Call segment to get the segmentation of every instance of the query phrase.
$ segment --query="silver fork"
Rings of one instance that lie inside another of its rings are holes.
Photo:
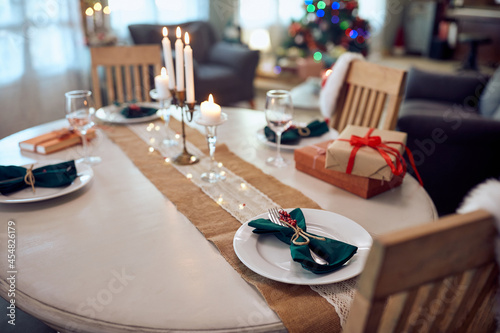
[[[268,210],[268,215],[270,220],[274,223],[281,226],[288,227],[290,227],[281,221],[279,212],[277,208],[272,208]],[[311,256],[316,263],[322,265],[328,265],[328,263],[326,260],[319,256],[315,253],[309,248],[309,249]]]

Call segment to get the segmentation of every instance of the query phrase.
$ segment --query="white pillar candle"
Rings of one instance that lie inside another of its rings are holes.
[[[201,118],[205,121],[211,123],[219,123],[221,119],[221,108],[218,104],[214,103],[213,97],[210,93],[208,101],[206,101],[202,102],[200,106]]]
[[[190,40],[187,31],[185,34],[185,43],[186,45],[184,49],[185,72],[186,78],[186,103],[194,103],[195,101],[194,81],[193,66],[193,51],[189,44]]]
[[[181,39],[181,31],[180,27],[177,27],[176,34],[177,39],[175,43],[176,63],[176,75],[177,91],[184,91],[184,68],[183,49],[184,45]]]
[[[94,32],[94,10],[90,7],[88,7],[85,12],[86,15],[87,31],[88,34],[93,34]]]
[[[168,37],[168,30],[165,26],[163,29],[163,36],[162,42],[164,58],[168,76],[169,76],[169,81],[168,83],[171,90],[175,89],[175,77],[173,61],[171,45],[171,43]]]
[[[155,80],[155,86],[158,98],[156,99],[161,100],[165,100],[169,98],[170,98],[169,83],[169,78],[167,75],[167,71],[165,67],[164,66],[161,70],[161,74],[156,76],[155,77],[154,82]]]

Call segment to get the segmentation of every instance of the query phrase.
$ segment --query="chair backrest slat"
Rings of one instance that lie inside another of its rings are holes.
[[[355,87],[346,85],[342,89],[341,97],[339,95],[339,101],[344,107],[348,109],[352,104]],[[333,116],[332,123],[332,127],[338,130],[339,128],[343,128],[347,125],[348,112],[336,112]]]
[[[441,297],[442,308],[436,316],[435,320],[430,327],[429,331],[436,332],[445,331],[450,325],[463,296],[462,280],[466,278],[465,273],[460,273],[445,279],[443,279],[443,291],[440,297]]]
[[[149,93],[144,97],[142,94],[141,87],[139,83],[143,81],[140,80],[139,67],[139,65],[133,65],[132,68],[134,80],[134,84],[133,89],[135,98],[138,100],[142,100],[149,101],[148,96],[149,98]]]
[[[368,97],[370,93],[370,90],[368,89],[361,88],[361,94],[356,114],[356,117],[354,121],[354,125],[362,126],[363,123],[366,118],[369,118],[369,114],[367,114],[367,105]]]
[[[115,102],[123,103],[134,100],[138,102],[151,100],[149,94],[151,87],[151,81],[154,76],[159,74],[159,71],[162,65],[161,49],[159,44],[146,45],[124,46],[91,48],[92,74],[92,79],[93,89],[97,107],[101,107],[104,102],[108,104]],[[105,68],[105,75],[99,76],[99,68]],[[107,101],[103,101],[101,89],[105,89],[105,94]]]
[[[406,71],[387,67],[363,61],[352,61],[350,65],[336,105],[334,114],[331,120],[332,127],[341,132],[348,125],[361,125],[393,130],[396,126],[397,117],[404,92],[404,87],[406,79]],[[379,124],[384,110],[385,105],[385,120],[383,124]]]
[[[471,323],[481,304],[487,295],[488,291],[492,289],[492,278],[495,276],[494,271],[497,269],[491,264],[489,265],[485,265],[477,269],[471,270],[471,278],[460,303],[450,323],[449,330],[457,331],[462,327],[468,327]]]
[[[362,87],[355,85],[351,85],[351,87],[354,91],[352,99],[350,104],[347,110],[347,116],[348,114],[347,120],[347,124],[355,124],[355,121],[356,115],[359,109],[360,96],[361,94]]]
[[[123,66],[123,68],[125,75],[125,83],[126,95],[128,100],[132,100],[135,99],[134,95],[132,91],[132,83],[131,70],[131,66]]]
[[[401,306],[401,311],[398,317],[394,318],[394,320],[396,323],[394,331],[399,332],[403,331],[410,316],[416,300],[417,298],[418,290],[419,289],[415,288],[406,293],[404,300],[404,302]]]
[[[102,100],[101,91],[99,87],[100,87],[99,78],[98,67],[96,64],[92,64],[91,69],[91,75],[92,81],[93,93],[94,99],[97,107],[100,107],[101,105],[100,101]]]
[[[371,122],[371,126],[369,127],[374,127],[374,128],[378,127],[381,118],[384,110],[384,106],[387,98],[387,96],[385,93],[377,91],[377,95],[375,104],[372,115]],[[383,129],[395,129],[391,127],[390,128],[384,127],[383,127]],[[397,110],[396,112],[396,118],[397,116]]]
[[[368,97],[365,107],[365,112],[364,116],[362,120],[361,126],[371,126],[371,125],[373,121],[372,120],[374,117],[373,112],[374,114],[375,103],[377,96],[377,92],[372,90],[366,89]]]
[[[108,101],[114,101],[115,99],[115,90],[112,79],[114,74],[113,73],[113,66],[105,66],[106,76],[105,74],[106,85],[105,83],[106,88]],[[97,77],[96,79],[98,83],[99,81],[99,77]],[[99,100],[100,107],[101,106],[101,100]],[[95,89],[93,90],[101,90],[99,89],[93,88]],[[99,87],[99,85],[98,85],[94,87]],[[98,101],[95,102],[98,103]]]
[[[124,93],[123,74],[123,66],[114,66],[115,72],[116,80],[114,80],[114,84],[116,88],[116,97],[118,102],[120,103],[124,103],[125,101]]]
[[[498,279],[498,269],[495,259],[494,245],[497,231],[494,219],[488,212],[480,210],[468,214],[447,216],[435,222],[381,236],[375,239],[364,270],[359,280],[355,297],[344,332],[441,332],[445,331],[462,332],[482,331],[494,326],[494,314],[484,303],[492,305]]]

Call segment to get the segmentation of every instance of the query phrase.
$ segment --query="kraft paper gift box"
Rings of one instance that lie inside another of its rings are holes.
[[[348,125],[340,134],[337,140],[331,143],[327,149],[325,166],[327,169],[341,172],[347,172],[347,166],[351,158],[351,153],[355,147],[349,142],[354,136],[364,139],[371,128],[358,126]],[[362,146],[355,155],[353,160],[354,162],[352,170],[350,174],[379,180],[390,181],[394,176],[392,169],[379,151],[367,146]],[[407,138],[407,134],[403,132],[373,129],[370,135],[371,139],[378,139],[375,137],[380,137],[381,143],[398,151],[401,157],[404,153]],[[389,157],[394,165],[398,162],[396,156],[388,152],[387,157]]]
[[[54,131],[53,131],[19,143],[20,149],[41,154],[49,154],[81,143],[81,136],[74,132],[66,128]],[[87,133],[87,139],[91,139],[95,137],[95,131],[91,128]]]
[[[325,168],[326,151],[332,140],[294,150],[294,156],[296,169],[359,196],[366,199],[374,196],[401,185],[403,178],[399,176],[394,177],[389,181],[377,180],[345,173],[345,172],[330,170]]]

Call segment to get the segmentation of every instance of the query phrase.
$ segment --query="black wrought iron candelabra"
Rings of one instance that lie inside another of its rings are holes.
[[[186,94],[184,90],[180,91],[173,89],[171,93],[173,97],[172,100],[172,104],[176,105],[181,111],[182,133],[183,151],[173,159],[174,163],[181,165],[189,165],[194,164],[199,162],[199,158],[192,154],[188,152],[186,145],[185,118],[186,116],[188,122],[191,122],[193,118],[193,114],[195,110],[195,102],[191,102],[187,103],[185,100]]]

